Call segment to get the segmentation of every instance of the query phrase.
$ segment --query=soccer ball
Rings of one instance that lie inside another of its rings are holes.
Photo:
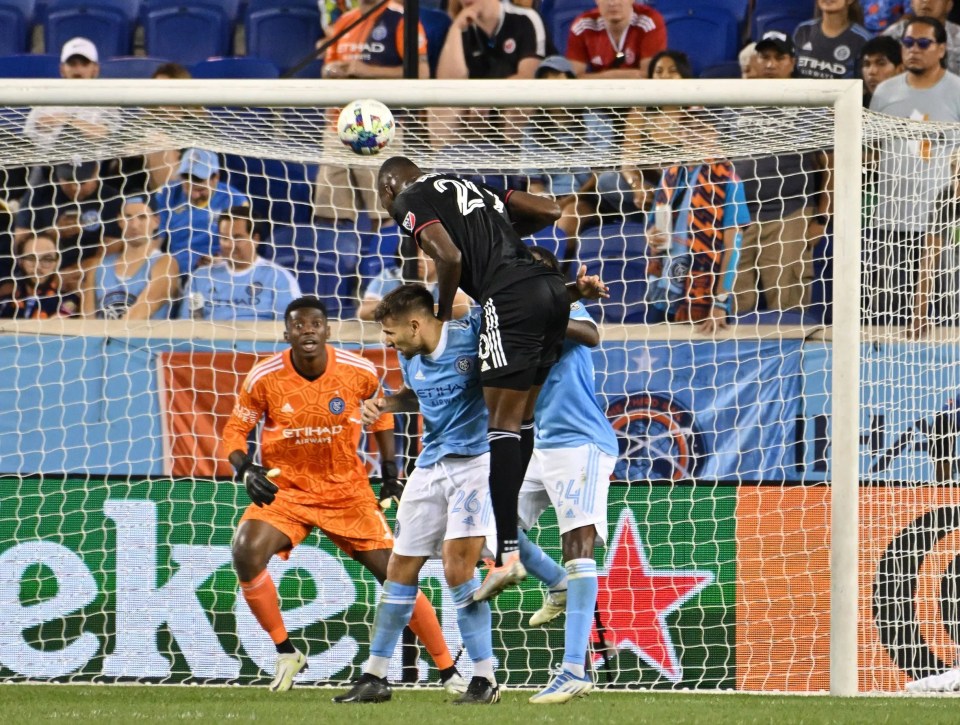
[[[355,153],[368,155],[377,153],[392,141],[395,130],[395,122],[391,111],[381,102],[371,99],[362,99],[351,102],[343,108],[338,118],[337,129],[340,140]]]

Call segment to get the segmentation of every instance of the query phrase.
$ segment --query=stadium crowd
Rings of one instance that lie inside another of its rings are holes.
[[[374,169],[328,165],[313,167],[302,179],[312,189],[301,210],[278,219],[270,192],[255,192],[236,161],[203,148],[178,149],[170,137],[171,150],[139,157],[6,171],[0,270],[0,318],[78,315],[114,318],[276,319],[291,297],[302,293],[339,296],[339,316],[370,318],[381,297],[407,279],[435,286],[435,273],[378,205]],[[960,9],[950,0],[875,1],[839,0],[633,3],[629,0],[543,0],[528,7],[498,0],[448,0],[445,6],[421,11],[419,75],[444,79],[703,78],[863,78],[864,105],[877,112],[922,121],[960,122]],[[830,323],[832,228],[831,153],[824,151],[742,159],[710,159],[697,166],[578,168],[547,174],[534,170],[492,182],[556,197],[564,212],[554,228],[536,238],[567,264],[587,257],[593,238],[596,258],[619,262],[603,269],[625,282],[601,313],[605,322],[691,321],[707,333],[759,311]],[[951,243],[957,223],[957,183],[944,175],[889,173],[904,158],[869,158],[877,204],[864,236],[867,289],[894,292],[870,294],[864,305],[871,322],[911,325],[916,335],[956,313],[956,279],[938,272],[944,261],[956,267]],[[305,9],[300,21],[320,61],[300,71],[288,46],[282,59],[255,32],[263,3],[250,0],[243,25],[228,28],[247,58],[197,60],[198,49],[160,40],[147,14],[143,15],[147,68],[153,78],[209,77],[231,59],[239,63],[223,73],[260,73],[244,63],[262,49],[261,65],[329,78],[397,78],[403,76],[403,5],[375,0],[271,3]],[[470,143],[477,127],[500,129],[502,140],[529,154],[563,140],[573,123],[598,132],[588,135],[597,152],[634,145],[671,151],[685,135],[703,138],[718,130],[708,114],[689,108],[636,109],[619,115],[548,108],[526,117],[522,111],[434,108],[424,123],[434,144]],[[114,112],[91,108],[43,107],[32,110],[22,129],[23,140],[41,148],[74,135],[81,144],[109,136],[119,123]],[[66,37],[57,56],[59,75],[70,80],[122,75],[131,58],[108,58],[101,45],[132,54],[133,45]],[[695,33],[683,18],[709,19],[717,37]],[[732,28],[733,43],[717,41]],[[0,57],[0,75],[12,66]],[[46,43],[57,35],[47,26]]]

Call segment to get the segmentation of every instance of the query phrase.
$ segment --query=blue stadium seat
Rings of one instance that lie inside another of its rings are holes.
[[[238,20],[240,11],[240,0],[189,0],[189,3],[179,0],[184,4],[188,4],[193,7],[202,6],[206,6],[223,12],[232,25]],[[141,13],[144,15],[155,10],[160,9],[178,4],[178,0],[142,0],[142,8]],[[128,0],[111,0],[123,2]],[[273,4],[277,4],[276,0]]]
[[[100,78],[150,79],[158,67],[168,62],[164,59],[135,56],[129,56],[106,60],[100,63]]]
[[[148,3],[143,19],[145,46],[147,56],[164,57],[187,66],[212,57],[230,56],[232,25],[222,9],[194,3],[176,2],[172,4],[166,2],[161,6],[153,7]]]
[[[313,51],[317,41],[321,36],[320,15],[317,3],[313,2],[310,7],[290,7],[286,6],[256,9],[252,6],[248,11],[245,22],[246,49],[249,55],[270,60],[282,71],[289,69]]]
[[[227,154],[224,160],[223,181],[250,197],[255,217],[269,220],[272,224],[299,225],[309,224],[313,216],[312,196],[317,170],[317,165]]]
[[[565,54],[570,27],[574,19],[582,13],[596,8],[595,0],[544,0],[541,5],[540,12],[548,34],[559,54]]]
[[[0,55],[10,55],[29,52],[30,46],[30,39],[31,29],[34,21],[35,5],[34,0],[0,0]]]
[[[358,270],[361,280],[361,289],[385,267],[396,266],[401,238],[400,228],[396,225],[392,224],[385,229],[360,231],[360,258]]]
[[[248,0],[246,7],[246,12],[250,13],[267,9],[286,8],[310,8],[318,11],[318,4],[317,0]]]
[[[685,52],[690,59],[693,67],[694,75],[698,75],[703,68],[712,66],[728,60],[735,60],[738,52],[738,31],[736,18],[727,10],[704,6],[703,7],[680,9],[664,8],[663,15],[666,22],[671,49]]]
[[[49,12],[63,8],[74,7],[78,5],[95,5],[99,7],[109,7],[121,11],[131,24],[135,25],[139,18],[142,6],[142,0],[87,0],[83,3],[76,0],[50,0],[37,15],[38,20],[43,21]]]
[[[360,244],[355,226],[351,223],[342,223],[338,225],[322,224],[298,226],[280,226],[274,228],[271,248],[275,262],[293,270],[304,294],[315,294],[326,303],[330,316],[343,319],[354,315],[357,302],[357,274]]]
[[[732,14],[739,23],[745,23],[750,7],[750,0],[647,0],[646,4],[664,14],[667,9],[671,10],[708,7],[726,10]],[[813,0],[804,0],[811,8]],[[778,2],[789,2],[792,0],[774,0]]]
[[[313,61],[295,73],[289,76],[291,78],[302,78],[313,79],[320,78],[322,74],[323,61],[318,59]]]
[[[199,79],[275,79],[279,77],[279,72],[276,66],[271,61],[256,57],[231,57],[227,58],[214,58],[196,63],[190,69],[193,77]]]
[[[587,266],[587,274],[598,274],[609,288],[610,297],[602,302],[594,301],[586,303],[586,307],[598,321],[607,323],[626,322],[642,322],[646,313],[646,248],[645,231],[643,225],[635,222],[617,221],[595,227],[581,234],[579,240],[579,261]]]
[[[738,61],[727,61],[705,68],[699,75],[700,78],[712,78],[733,79],[742,77],[742,71]]]
[[[442,48],[452,21],[447,13],[439,10],[421,7],[419,17],[426,38],[428,59],[431,77],[436,77],[436,70]]]
[[[57,0],[55,4],[49,5],[44,23],[44,36],[45,48],[52,52],[58,52],[64,43],[74,37],[80,36],[90,39],[97,48],[101,60],[118,56],[132,55],[133,25],[125,11],[121,8],[102,3],[98,0]]]
[[[805,15],[804,19],[813,19],[815,11],[815,2],[812,0],[753,0],[753,11],[754,15],[768,13],[774,11],[780,11],[791,12],[798,15]]]
[[[795,29],[802,22],[811,19],[811,13],[786,9],[778,10],[754,14],[752,37],[754,41],[759,40],[763,34],[769,31],[780,31],[792,38]]]
[[[556,256],[561,263],[566,263],[570,261],[568,253],[568,237],[554,225],[540,230],[523,240],[532,246],[538,246],[547,249]]]
[[[0,57],[0,78],[57,78],[60,74],[59,55],[28,54]]]

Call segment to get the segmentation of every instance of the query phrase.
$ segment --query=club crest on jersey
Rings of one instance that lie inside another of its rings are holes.
[[[407,212],[401,225],[406,229],[411,232],[414,230],[416,223],[415,215],[411,212]]]
[[[455,362],[455,367],[458,373],[462,375],[468,375],[474,369],[474,360],[472,356],[466,355],[460,355]]]
[[[330,400],[329,405],[329,409],[331,413],[335,414],[339,414],[343,412],[345,408],[345,401],[339,397],[335,397]]]

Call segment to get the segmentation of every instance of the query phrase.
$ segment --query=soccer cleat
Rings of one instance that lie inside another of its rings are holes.
[[[500,567],[495,566],[493,561],[487,559],[489,570],[483,582],[473,595],[474,601],[482,601],[490,599],[496,596],[505,589],[518,583],[527,577],[526,569],[520,561],[519,551],[514,551],[504,556],[504,562]]]
[[[561,669],[555,673],[550,683],[543,690],[529,698],[529,702],[536,704],[557,704],[564,703],[576,697],[583,697],[592,690],[594,686],[591,677],[587,673],[582,679],[565,669]]]
[[[365,672],[357,680],[348,692],[331,698],[336,703],[377,703],[389,701],[392,696],[392,691],[387,680]]]
[[[560,590],[555,592],[549,592],[540,608],[529,618],[529,626],[543,626],[556,618],[565,611],[567,598],[567,590]]]
[[[945,672],[920,679],[911,682],[906,685],[907,692],[916,694],[923,693],[938,693],[955,692],[960,691],[960,669],[955,668]]]
[[[269,689],[274,692],[284,692],[292,689],[294,677],[307,666],[307,660],[304,654],[296,650],[292,653],[278,654],[274,678],[270,684]]]
[[[454,705],[473,704],[493,704],[499,702],[501,693],[499,686],[491,682],[485,677],[474,676],[465,692],[461,697],[454,701]]]
[[[468,688],[468,683],[456,669],[452,667],[452,672],[447,678],[442,678],[441,683],[444,690],[451,695],[460,695],[465,693]]]

